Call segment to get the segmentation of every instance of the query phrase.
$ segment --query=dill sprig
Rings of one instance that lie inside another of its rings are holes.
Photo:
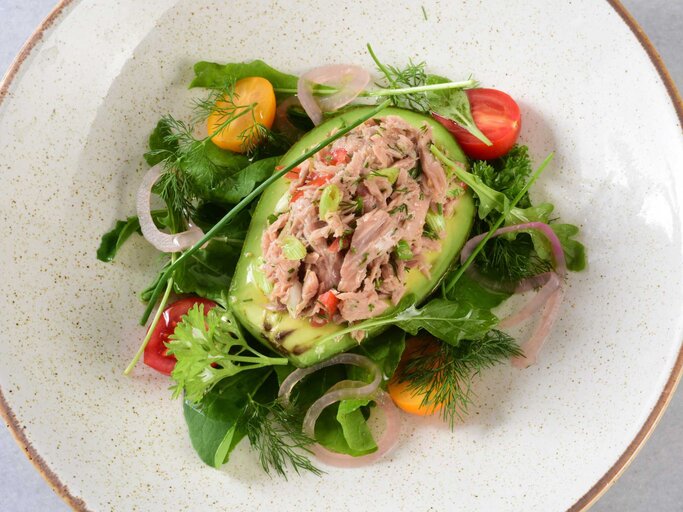
[[[478,255],[476,263],[481,272],[490,276],[495,276],[498,280],[514,282],[551,271],[553,267],[551,262],[540,257],[534,250],[533,240],[527,233],[520,233],[513,239],[508,239],[501,237],[491,239]],[[489,224],[484,221],[477,221],[474,231],[478,233],[489,231]]]
[[[238,423],[240,427],[244,429],[252,447],[258,452],[261,465],[268,475],[273,471],[287,479],[285,469],[290,465],[298,475],[303,471],[309,471],[317,475],[321,475],[322,471],[316,467],[306,455],[312,453],[308,447],[315,441],[304,434],[300,428],[301,418],[290,408],[285,408],[280,402],[276,401],[264,404],[258,403],[249,396]]]
[[[283,153],[289,145],[282,138],[257,121],[255,115],[255,103],[244,105],[238,104],[239,96],[234,90],[235,80],[228,81],[220,88],[211,90],[206,98],[194,100],[193,116],[190,122],[179,120],[170,115],[164,116],[161,121],[166,129],[166,135],[162,138],[165,148],[147,153],[153,157],[160,157],[164,164],[164,171],[154,189],[174,212],[183,217],[192,216],[196,202],[217,185],[217,181],[222,174],[219,166],[212,157],[216,151],[211,140],[240,118],[247,115],[251,116],[251,121],[238,137],[242,141],[243,151],[249,159],[254,160]],[[209,116],[216,116],[217,124],[215,129],[204,137],[197,137],[197,125],[206,122]]]
[[[407,66],[402,69],[382,63],[378,58],[369,44],[367,46],[369,54],[384,77],[387,84],[376,83],[379,87],[395,89],[418,87],[426,85],[428,76],[425,70],[426,64],[424,61],[415,63],[410,59]],[[404,94],[391,97],[393,106],[406,108],[421,112],[425,112],[429,110],[429,106],[426,95],[422,91],[410,94]]]
[[[456,346],[440,342],[435,350],[432,345],[426,345],[410,359],[398,371],[397,376],[400,382],[407,382],[409,391],[423,396],[422,407],[441,406],[440,413],[453,429],[455,421],[466,415],[474,394],[472,388],[474,379],[484,370],[509,358],[522,355],[522,351],[511,336],[498,330],[489,330],[483,338],[476,340],[463,340]]]

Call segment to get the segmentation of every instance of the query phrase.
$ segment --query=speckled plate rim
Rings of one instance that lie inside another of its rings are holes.
[[[641,428],[626,449],[613,465],[567,512],[578,512],[587,510],[606,492],[623,473],[648,439],[664,413],[683,375],[683,345],[682,345],[670,375],[658,400]],[[88,512],[87,506],[81,498],[74,495],[52,470],[32,445],[5,398],[0,386],[0,414],[18,444],[38,471],[60,497],[75,510],[81,512]],[[683,127],[683,101],[661,57],[641,27],[619,0],[606,0],[615,10],[637,38],[649,57],[663,81],[679,118],[679,122]],[[4,101],[11,85],[21,66],[49,28],[55,23],[67,7],[74,3],[74,0],[60,0],[50,13],[37,28],[23,46],[0,82],[0,104]]]

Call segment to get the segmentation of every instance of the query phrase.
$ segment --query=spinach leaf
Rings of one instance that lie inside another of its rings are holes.
[[[296,91],[297,87],[298,77],[278,71],[261,60],[252,60],[254,61],[243,63],[230,63],[222,65],[221,64],[204,61],[199,62],[194,65],[195,78],[191,82],[190,87],[221,88],[228,82],[234,80],[238,80],[247,77],[256,76],[264,78],[271,82],[275,89],[284,89]]]
[[[193,293],[205,298],[220,302],[223,294],[227,293],[241,250],[242,242],[238,241],[234,244],[221,241],[215,239],[210,241],[206,247],[198,251],[174,272],[174,289],[176,293],[184,294]]]
[[[245,435],[245,431],[237,425],[237,421],[241,416],[249,396],[253,396],[264,384],[272,372],[270,368],[264,368],[238,374],[221,382],[216,386],[198,403],[194,404],[186,400],[183,405],[183,411],[192,444],[202,461],[216,468],[227,462],[229,455],[237,444]]]
[[[210,189],[206,197],[209,201],[213,201],[224,204],[236,204],[253,191],[256,186],[273,174],[276,165],[280,157],[271,157],[254,162],[246,167],[233,174],[225,176],[215,186],[215,188]]]
[[[495,308],[510,297],[508,293],[493,291],[486,288],[471,278],[465,273],[450,291],[446,298],[469,304],[474,308],[488,310]],[[449,280],[447,276],[446,281]]]
[[[395,371],[405,348],[405,331],[397,328],[390,328],[390,329],[371,339],[362,342],[353,352],[366,356],[378,365],[382,372],[384,377],[384,381],[381,385],[384,387]],[[350,379],[357,380],[366,380],[366,372],[358,367],[354,366],[350,366],[348,370],[348,375]]]

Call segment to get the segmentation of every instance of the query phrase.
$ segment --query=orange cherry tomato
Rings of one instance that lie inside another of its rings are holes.
[[[405,349],[397,369],[394,375],[388,384],[388,391],[391,398],[397,407],[408,413],[422,416],[434,414],[442,408],[442,404],[437,404],[425,406],[422,403],[424,395],[417,393],[413,390],[409,389],[409,381],[400,382],[400,377],[403,369],[408,361],[426,353],[428,354],[438,349],[436,342],[428,338],[416,337],[407,340]]]
[[[209,135],[215,134],[211,139],[218,147],[235,152],[242,153],[248,145],[257,142],[253,137],[258,137],[258,133],[253,129],[257,123],[271,129],[276,111],[276,101],[273,86],[268,80],[260,77],[249,77],[239,80],[235,83],[232,103],[225,97],[216,103],[216,109],[209,117],[207,121],[207,130]],[[240,114],[244,114],[225,124],[228,120]],[[253,110],[242,108],[254,105]]]

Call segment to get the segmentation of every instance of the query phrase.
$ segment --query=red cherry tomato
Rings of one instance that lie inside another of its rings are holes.
[[[475,124],[493,144],[488,146],[451,120],[433,113],[434,118],[449,130],[467,155],[474,159],[489,160],[503,156],[510,150],[517,140],[521,127],[521,116],[519,106],[509,95],[496,89],[478,88],[466,90]]]
[[[174,332],[176,326],[184,315],[196,304],[203,304],[205,314],[218,304],[210,300],[201,298],[185,298],[174,303],[164,310],[153,332],[144,352],[144,363],[163,374],[170,375],[176,363],[176,358],[172,355],[167,355],[167,348],[165,344],[168,340],[169,336]]]

